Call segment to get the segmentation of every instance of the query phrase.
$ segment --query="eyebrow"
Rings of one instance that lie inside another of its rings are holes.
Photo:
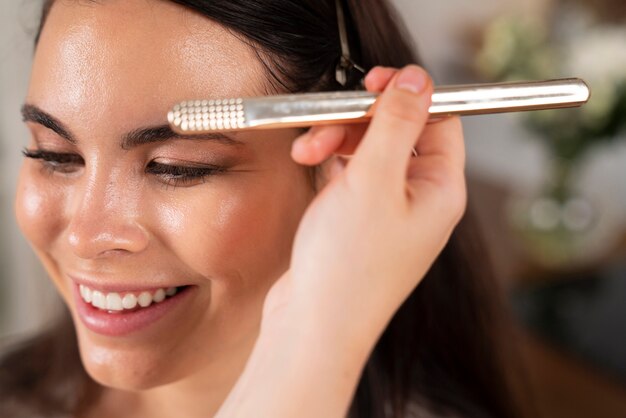
[[[69,130],[58,120],[34,105],[24,104],[21,109],[22,118],[24,122],[31,122],[39,124],[55,132],[69,142],[76,145],[76,140]]]
[[[128,150],[141,145],[153,143],[158,143],[176,139],[206,140],[232,146],[241,146],[246,144],[241,141],[221,133],[209,133],[194,135],[185,135],[177,134],[166,124],[155,126],[137,129],[124,134],[121,139],[120,143],[121,149]],[[38,107],[31,104],[24,104],[21,109],[21,112],[24,122],[31,122],[39,124],[53,131],[72,144],[78,144],[77,139],[63,123]]]

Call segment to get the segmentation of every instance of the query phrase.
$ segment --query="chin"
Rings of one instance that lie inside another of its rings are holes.
[[[127,312],[113,311],[92,306],[81,299],[77,286],[71,286],[64,299],[70,310],[76,332],[81,360],[86,371],[94,380],[103,386],[128,391],[145,390],[172,383],[194,373],[195,366],[202,361],[202,353],[192,349],[196,344],[198,338],[206,338],[213,335],[211,324],[207,319],[210,302],[210,292],[202,292],[195,286],[191,286],[159,302],[155,302],[144,308],[137,307]]]
[[[81,360],[86,371],[90,377],[102,386],[128,391],[142,391],[171,383],[179,379],[181,372],[176,370],[178,364],[172,360],[172,356],[162,351],[164,347],[154,346],[128,348],[99,344],[89,340],[89,336],[81,336],[79,331],[79,348]]]

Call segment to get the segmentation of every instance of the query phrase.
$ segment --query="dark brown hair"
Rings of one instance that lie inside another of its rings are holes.
[[[418,405],[435,415],[454,415],[468,417],[522,417],[521,407],[510,371],[518,372],[511,344],[505,306],[488,266],[479,233],[471,216],[471,205],[448,243],[422,282],[399,309],[377,344],[363,372],[349,414],[351,418],[409,417],[410,404]],[[221,24],[253,47],[266,68],[272,90],[293,92],[342,89],[335,79],[335,69],[341,53],[334,0],[171,0]],[[80,362],[73,327],[68,316],[55,329],[24,344],[5,357],[0,366],[0,404],[12,409],[0,410],[1,416],[55,416],[72,413],[89,405],[98,388],[85,372]],[[402,26],[390,6],[383,0],[344,0],[344,5],[353,59],[367,71],[376,65],[399,67],[419,62]],[[51,4],[50,0],[45,3],[40,28],[40,32]]]

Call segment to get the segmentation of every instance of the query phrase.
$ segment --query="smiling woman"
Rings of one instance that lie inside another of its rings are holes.
[[[306,134],[294,129],[183,137],[171,131],[163,119],[172,104],[192,97],[236,97],[285,92],[332,90],[357,87],[360,77],[349,72],[344,86],[334,77],[342,52],[334,0],[182,1],[107,0],[99,2],[45,1],[29,90],[21,113],[31,133],[20,175],[15,205],[18,222],[66,304],[71,320],[6,355],[0,370],[0,416],[124,416],[151,417],[244,416],[255,410],[269,416],[293,416],[293,408],[306,408],[298,416],[339,416],[348,411],[351,417],[407,416],[410,412],[443,416],[519,417],[509,375],[513,358],[502,337],[507,324],[467,215],[452,234],[465,208],[462,135],[458,120],[451,119],[424,127],[432,84],[420,68],[374,68],[365,81],[366,89],[385,93],[371,126],[317,127]],[[416,61],[384,1],[354,1],[343,3],[355,60],[369,70],[378,65],[401,67]],[[290,363],[299,380],[285,379],[283,361],[303,358],[317,373]],[[416,141],[419,158],[408,158]],[[354,154],[348,164],[339,154]]]

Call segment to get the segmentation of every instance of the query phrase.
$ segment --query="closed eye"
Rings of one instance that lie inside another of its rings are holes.
[[[160,163],[152,160],[146,167],[145,172],[155,176],[161,181],[168,186],[189,186],[205,182],[208,177],[214,175],[226,172],[227,168],[223,166],[213,165],[173,165]],[[38,149],[33,150],[25,149],[22,152],[25,157],[40,161],[45,169],[51,172],[56,172],[64,174],[69,174],[78,171],[84,164],[84,160],[79,154],[54,152]]]
[[[43,167],[53,172],[68,173],[72,173],[81,168],[84,164],[84,160],[80,155],[71,153],[60,153],[42,150],[38,149],[34,150],[24,149],[22,152],[25,157],[41,161]]]
[[[146,168],[147,173],[157,176],[165,183],[172,186],[189,186],[205,182],[208,177],[214,175],[228,171],[226,167],[213,165],[188,165],[190,166],[162,164],[155,161],[151,161]]]

